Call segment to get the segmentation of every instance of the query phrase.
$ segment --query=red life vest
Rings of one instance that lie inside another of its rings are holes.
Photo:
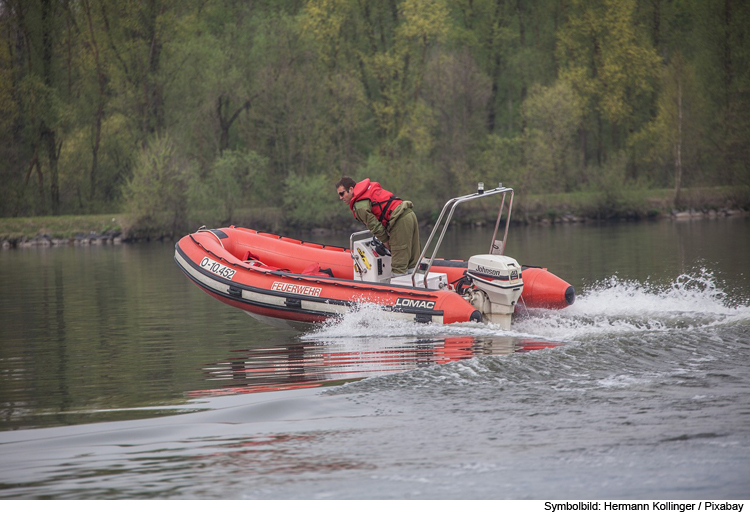
[[[353,213],[356,220],[358,220],[354,207],[356,202],[365,199],[370,200],[373,213],[383,225],[387,227],[388,222],[394,209],[403,201],[397,197],[393,193],[382,188],[378,182],[370,182],[369,178],[363,180],[355,185],[353,189],[353,196],[349,206]]]

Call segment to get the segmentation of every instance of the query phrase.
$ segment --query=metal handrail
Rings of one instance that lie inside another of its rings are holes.
[[[504,254],[510,223],[514,193],[513,188],[503,187],[501,183],[497,188],[485,191],[481,183],[477,192],[448,200],[444,206],[429,236],[419,257],[418,263],[411,275],[412,286],[416,286],[416,276],[421,270],[423,260],[434,237],[438,230],[447,211],[448,215],[443,226],[429,262],[424,272],[423,285],[427,289],[428,275],[457,206],[462,203],[499,194],[503,195],[490,245],[489,253],[493,253],[496,248],[495,243],[506,200],[506,194],[510,193],[504,233],[500,254]],[[369,230],[363,230],[351,234],[349,248],[352,259],[357,262],[357,257],[354,251],[354,241],[373,236]]]
[[[350,241],[349,250],[354,258],[354,246],[353,246],[355,239],[359,240],[363,238],[368,238],[373,236],[369,230],[365,230],[361,231],[355,232],[350,235]]]
[[[497,188],[486,191],[483,188],[483,184],[480,184],[476,193],[450,199],[444,206],[419,257],[418,263],[411,275],[412,285],[416,287],[416,276],[422,267],[423,260],[434,237],[437,232],[446,213],[450,209],[430,259],[424,272],[423,284],[427,289],[428,275],[449,225],[456,207],[462,203],[485,197],[501,194],[504,196],[500,206],[490,246],[490,253],[492,253],[504,207],[507,193],[510,193],[510,199],[508,203],[508,211],[506,219],[506,223],[502,245],[500,249],[500,254],[504,254],[509,229],[513,198],[513,189],[504,187],[500,184]]]

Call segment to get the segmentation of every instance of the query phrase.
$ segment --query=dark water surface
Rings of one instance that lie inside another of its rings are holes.
[[[676,498],[748,499],[750,493],[750,219],[732,218],[702,221],[512,228],[507,253],[527,265],[543,265],[575,285],[579,297],[573,306],[560,312],[537,311],[519,318],[510,332],[475,324],[442,327],[384,321],[367,306],[336,323],[302,334],[268,327],[202,293],[175,267],[172,243],[115,246],[10,250],[0,252],[0,498],[62,498],[457,499]],[[460,258],[488,251],[490,232],[481,229],[448,233],[442,256]],[[346,246],[348,235],[315,241]]]

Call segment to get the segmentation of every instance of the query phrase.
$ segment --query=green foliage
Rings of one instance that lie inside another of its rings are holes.
[[[356,176],[356,180],[362,180],[368,178],[372,181],[384,182],[388,181],[390,170],[386,158],[374,154],[369,157],[366,163],[361,166],[357,172]]]
[[[486,132],[485,128],[487,117],[486,110],[491,98],[491,81],[475,62],[466,49],[455,53],[436,53],[429,61],[425,78],[424,98],[428,104],[430,122],[425,120],[425,127],[432,133],[429,156],[420,156],[420,163],[436,166],[433,183],[447,194],[454,195],[466,187],[473,188],[476,184],[477,175],[476,158],[480,151]]]
[[[595,199],[591,205],[593,209],[584,212],[588,216],[603,219],[622,217],[643,217],[647,216],[645,196],[646,189],[641,183],[628,179],[626,170],[627,164],[627,157],[623,154],[609,161],[601,167],[587,169],[589,183],[586,190],[594,193]]]
[[[622,149],[624,136],[622,131],[642,125],[650,116],[641,109],[647,106],[658,77],[660,59],[650,42],[644,38],[643,29],[638,26],[635,15],[636,0],[606,0],[602,2],[588,2],[578,0],[573,2],[567,23],[559,33],[560,41],[558,55],[563,65],[560,77],[571,85],[581,100],[592,131],[597,137],[595,156],[600,164],[606,157],[603,136],[609,126],[614,149]]]
[[[524,102],[524,112],[528,125],[525,150],[530,177],[535,188],[543,188],[550,192],[570,191],[575,189],[577,181],[577,172],[580,168],[577,155],[575,142],[577,133],[583,114],[583,104],[568,82],[559,81],[549,88],[543,88],[537,85],[531,89],[529,96]]]
[[[674,188],[677,195],[683,186],[698,183],[697,178],[700,172],[701,159],[706,155],[706,145],[699,123],[707,119],[706,103],[697,87],[695,69],[686,62],[681,54],[677,53],[663,70],[661,89],[657,102],[657,116],[631,138],[631,146],[638,150],[638,158],[642,168],[649,172],[660,185]]]
[[[292,227],[299,229],[307,229],[315,227],[340,228],[349,226],[353,221],[349,208],[337,196],[334,188],[335,180],[326,175],[320,175],[304,177],[292,174],[285,181],[283,202],[285,222]]]
[[[485,183],[486,188],[493,188],[501,184],[514,189],[522,194],[526,193],[527,187],[526,170],[524,166],[524,144],[523,137],[507,138],[494,134],[487,137],[486,143],[479,156],[477,180]]]
[[[142,151],[136,160],[133,171],[133,178],[125,185],[125,211],[129,217],[129,223],[125,228],[130,236],[147,237],[175,236],[187,228],[187,190],[196,176],[194,168],[184,161],[184,157],[179,156],[171,139],[167,136],[156,136]]]
[[[503,0],[292,0],[281,2],[228,2],[224,0],[83,0],[76,2],[0,2],[0,215],[93,213],[127,206],[139,214],[140,222],[163,229],[185,222],[221,222],[283,204],[283,189],[317,192],[316,175],[372,177],[431,211],[448,197],[473,189],[478,180],[515,186],[520,192],[575,191],[598,185],[612,190],[634,184],[669,187],[676,196],[697,184],[748,184],[750,172],[750,3],[738,1],[536,0],[532,3]],[[185,179],[179,192],[185,207],[171,204],[155,217],[144,187],[144,155],[166,160],[161,169]],[[298,226],[334,220],[308,205],[309,220],[299,211],[288,220]],[[335,210],[339,204],[327,191],[320,195]],[[168,136],[171,150],[158,147]]]
[[[360,180],[368,178],[372,181],[377,181],[385,188],[389,189],[402,199],[412,201],[419,217],[429,218],[436,209],[438,214],[447,198],[454,196],[448,194],[443,186],[438,183],[441,177],[439,169],[430,159],[398,159],[394,160],[384,156],[372,155],[357,173],[355,179]]]
[[[225,151],[216,161],[206,177],[191,179],[188,192],[188,207],[193,223],[200,225],[227,225],[232,222],[238,209],[249,206],[264,206],[271,200],[269,180],[267,175],[268,161],[254,152]]]

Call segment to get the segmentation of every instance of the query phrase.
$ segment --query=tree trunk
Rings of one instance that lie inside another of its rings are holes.
[[[44,178],[42,170],[37,156],[34,156],[33,166],[36,170],[38,182],[38,187],[40,199],[40,210],[41,215],[45,215],[47,212],[47,206],[45,197],[44,182]]]
[[[489,101],[487,124],[487,129],[489,133],[493,133],[496,129],[497,111],[497,99],[499,91],[499,81],[501,69],[501,54],[500,50],[496,50],[495,34],[493,31],[489,46],[490,50],[494,57],[493,64],[493,68],[491,76],[492,83],[491,88],[491,95]],[[502,0],[497,0],[495,10],[493,21],[493,25],[499,23]]]
[[[59,157],[55,131],[51,129],[46,121],[42,120],[40,124],[40,136],[47,153],[49,163],[50,189],[50,196],[53,214],[58,214],[60,202],[59,187],[58,166],[57,162]],[[42,8],[41,14],[42,24],[42,64],[45,86],[54,93],[52,74],[53,46],[53,25],[54,9],[51,0],[42,0],[41,4]]]
[[[95,118],[94,129],[94,144],[92,147],[92,162],[90,172],[90,182],[89,197],[92,202],[96,194],[98,166],[98,152],[100,147],[102,123],[104,118],[104,102],[106,86],[106,79],[102,69],[99,52],[98,44],[95,37],[89,4],[88,0],[84,0],[83,3],[86,14],[89,29],[91,37],[91,44],[96,66],[99,91],[98,97],[99,97]]]
[[[41,127],[41,135],[42,141],[47,152],[50,180],[50,197],[52,210],[52,214],[58,214],[60,202],[58,161],[59,157],[59,147],[57,143],[55,131],[50,129],[43,121]],[[41,171],[39,173],[41,182]],[[39,168],[38,162],[36,167]]]
[[[676,206],[679,203],[682,179],[682,161],[681,157],[683,137],[682,139],[683,117],[682,90],[682,84],[679,75],[677,80],[678,96],[677,104],[678,108],[677,131],[677,140],[675,146],[675,185],[674,202]]]
[[[228,113],[229,98],[222,95],[219,95],[217,102],[217,117],[219,121],[220,129],[220,138],[219,151],[220,153],[229,148],[229,136],[230,128],[242,112],[242,111],[249,110],[252,101],[248,100],[241,106],[229,117],[225,117],[225,110],[226,108]]]
[[[601,114],[598,110],[596,113],[597,135],[597,145],[596,150],[597,166],[601,167],[604,160],[603,147],[603,129],[602,118]]]
[[[523,7],[524,3],[520,0],[517,0],[516,9],[517,9],[519,24],[519,43],[522,50],[526,48],[525,34],[526,30],[525,25]],[[526,100],[527,94],[526,76],[523,67],[520,72],[521,74],[521,89],[519,101],[520,106]],[[521,129],[522,131],[526,130],[527,125],[523,111],[521,114],[522,123],[521,121]],[[510,119],[512,124],[512,113]]]

